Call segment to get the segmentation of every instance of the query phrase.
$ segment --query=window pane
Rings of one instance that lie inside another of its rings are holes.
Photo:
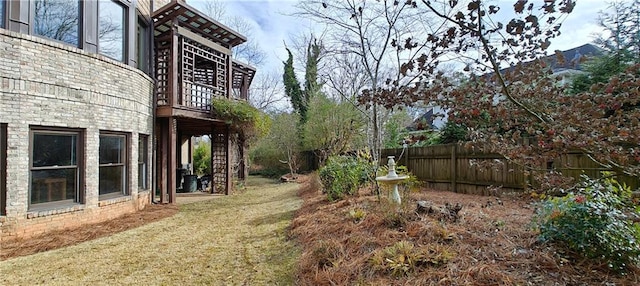
[[[147,168],[146,164],[141,163],[139,164],[138,165],[138,187],[141,189],[147,189],[147,178],[146,180],[147,174]]]
[[[107,166],[105,167],[100,167],[99,172],[99,194],[102,195],[106,194],[115,193],[124,194],[124,166]]]
[[[77,169],[75,168],[69,168],[65,169],[47,170],[31,171],[31,204],[64,200],[74,199],[76,195]]]
[[[32,159],[33,167],[64,166],[75,166],[77,163],[77,156],[76,152],[78,135],[74,134],[56,134],[34,133],[33,138],[33,154]]]
[[[99,164],[107,164],[111,163],[116,164],[125,162],[125,148],[126,141],[124,136],[114,136],[100,135],[99,158]]]
[[[149,69],[149,63],[148,59],[149,53],[148,36],[149,30],[147,25],[141,20],[138,21],[137,31],[136,46],[137,48],[136,61],[139,69],[147,73]]]
[[[79,45],[78,37],[79,25],[79,12],[80,10],[78,1],[62,0],[35,0],[34,21],[34,34],[50,38],[77,46]]]
[[[147,189],[147,168],[148,138],[147,136],[142,136],[142,134],[139,138],[138,151],[138,187],[142,189]]]
[[[5,7],[6,5],[4,0],[0,0],[0,28],[4,28],[5,20],[6,22],[5,15],[6,15],[5,11]]]
[[[125,21],[125,9],[120,5],[112,1],[106,0],[101,0],[99,3],[99,27],[98,31],[99,35],[99,49],[100,53],[119,61],[123,61],[125,48],[124,49]]]

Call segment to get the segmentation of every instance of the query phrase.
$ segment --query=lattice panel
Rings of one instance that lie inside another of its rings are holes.
[[[181,37],[181,45],[182,49],[181,66],[182,83],[183,87],[182,91],[181,104],[185,106],[206,110],[210,110],[211,97],[226,97],[228,88],[227,72],[229,68],[227,64],[229,56],[184,37]]]
[[[158,48],[156,54],[156,75],[157,81],[156,96],[157,104],[161,106],[162,105],[168,105],[169,99],[170,94],[168,89],[170,72],[169,71],[169,66],[171,55],[171,50],[168,48]]]
[[[212,184],[216,192],[224,192],[226,184],[227,168],[227,162],[226,153],[227,143],[228,137],[225,131],[220,130],[216,133],[212,134],[211,142],[212,142]]]

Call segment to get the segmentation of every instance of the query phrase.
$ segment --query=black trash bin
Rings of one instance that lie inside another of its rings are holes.
[[[183,190],[185,192],[195,192],[197,189],[197,176],[195,175],[184,175]]]

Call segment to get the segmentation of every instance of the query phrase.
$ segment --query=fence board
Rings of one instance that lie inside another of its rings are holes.
[[[387,156],[395,156],[397,162],[405,166],[422,181],[426,182],[429,187],[463,193],[486,194],[497,195],[490,192],[491,187],[500,187],[500,192],[519,192],[528,188],[530,183],[530,176],[526,176],[522,168],[508,161],[498,154],[481,152],[477,150],[468,149],[455,144],[444,144],[422,147],[408,148],[403,154],[401,149],[385,149],[381,151],[382,160],[381,164],[387,164]],[[568,153],[560,156],[548,166],[570,177],[579,178],[582,174],[595,178],[599,178],[602,171],[606,171],[584,154],[578,153]],[[636,189],[640,187],[640,181],[639,177],[619,176],[618,181]],[[500,162],[492,167],[485,167],[478,162]]]

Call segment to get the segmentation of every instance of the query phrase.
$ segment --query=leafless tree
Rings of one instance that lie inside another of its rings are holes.
[[[251,105],[265,112],[272,113],[279,113],[288,107],[287,99],[284,95],[284,89],[282,83],[282,77],[281,72],[277,71],[264,72],[259,70],[257,73],[250,89],[250,95],[249,100]]]
[[[266,55],[254,37],[253,27],[245,18],[237,16],[231,16],[226,13],[227,7],[225,3],[219,0],[209,0],[204,2],[203,7],[203,12],[212,18],[230,27],[246,37],[247,37],[247,42],[234,48],[233,51],[233,57],[254,66],[259,66],[264,62]]]
[[[338,59],[351,56],[355,56],[358,61],[356,66],[352,63],[343,67],[350,69],[357,68],[365,75],[367,87],[374,90],[380,87],[386,79],[391,78],[397,81],[401,80],[399,73],[388,73],[395,67],[399,67],[402,63],[414,57],[423,45],[409,41],[405,41],[414,30],[421,16],[413,1],[360,1],[354,0],[334,1],[311,0],[302,2],[297,5],[298,11],[295,15],[313,20],[319,24],[327,27],[327,34],[324,40],[330,54],[336,55]],[[369,135],[369,146],[374,158],[378,158],[378,150],[381,145],[381,115],[385,112],[374,102],[369,102],[364,105],[370,112],[370,121],[371,131]],[[336,81],[339,75],[326,76],[333,88],[343,84]],[[356,79],[353,84],[358,85],[364,83]]]

